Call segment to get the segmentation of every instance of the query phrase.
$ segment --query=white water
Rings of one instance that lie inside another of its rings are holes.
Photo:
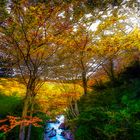
[[[57,121],[58,119],[59,123],[58,122],[54,123],[48,123],[47,127],[49,128],[53,128],[56,129],[57,134],[55,134],[57,135],[48,139],[50,140],[67,140],[62,136],[61,135],[62,130],[57,128],[61,125],[60,124],[64,122],[64,115],[62,115],[58,118],[57,116]],[[45,134],[46,136],[45,135],[46,139],[44,140],[48,140],[47,135],[48,134]]]

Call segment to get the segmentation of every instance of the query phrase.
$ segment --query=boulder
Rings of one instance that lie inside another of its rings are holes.
[[[58,120],[57,118],[55,123],[59,124],[60,123],[59,118]]]
[[[65,137],[66,131],[62,131],[61,134],[64,138],[64,135]]]
[[[66,131],[62,131],[61,134],[65,139],[70,140],[74,140],[74,137],[72,133],[70,132],[72,131],[67,130]]]
[[[53,128],[46,128],[45,131],[45,133],[49,133],[52,129]]]
[[[48,137],[52,137],[56,136],[56,131],[53,127],[48,133]]]
[[[61,129],[65,129],[66,127],[65,128],[65,123],[61,123],[59,127],[57,128]]]

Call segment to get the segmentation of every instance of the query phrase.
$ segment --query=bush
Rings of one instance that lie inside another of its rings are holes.
[[[77,127],[75,134],[75,136],[76,140],[110,140],[108,139],[113,140],[117,139],[122,140],[134,140],[132,139],[138,140],[140,136],[140,83],[140,79],[137,77],[133,77],[133,81],[132,79],[130,84],[128,81],[121,85],[116,87],[110,87],[109,89],[109,85],[106,89],[100,90],[95,90],[86,96],[84,96],[80,99],[79,104],[80,115],[78,117],[74,122]]]

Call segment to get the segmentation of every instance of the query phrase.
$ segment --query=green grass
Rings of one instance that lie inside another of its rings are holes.
[[[12,116],[13,112],[16,112],[16,109],[20,107],[18,106],[21,106],[21,98],[20,98],[16,96],[7,96],[1,93],[0,94],[0,114],[4,115],[11,114]]]

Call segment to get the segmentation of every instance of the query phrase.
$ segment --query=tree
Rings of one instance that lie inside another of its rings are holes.
[[[93,41],[92,43],[93,32],[89,30],[87,26],[84,26],[84,23],[80,23],[75,27],[73,27],[73,31],[69,33],[64,42],[65,49],[60,53],[63,53],[63,55],[59,54],[59,58],[61,61],[61,66],[59,66],[57,70],[61,71],[60,72],[59,75],[60,79],[63,78],[62,80],[71,81],[82,81],[78,83],[82,83],[82,88],[83,86],[84,92],[83,92],[86,96],[88,87],[87,83],[90,77],[96,70],[99,66],[101,61],[98,59],[96,59],[96,54],[93,52],[94,48]]]
[[[67,67],[68,63],[71,71],[66,71],[67,75],[62,76],[67,79],[74,77],[81,79],[85,96],[87,93],[87,82],[90,76],[91,76],[104,60],[103,54],[106,49],[109,50],[113,49],[113,53],[107,53],[107,58],[112,59],[110,56],[114,56],[114,52],[116,52],[116,47],[111,47],[110,46],[109,40],[107,37],[103,40],[98,43],[99,49],[93,43],[94,38],[93,33],[88,29],[87,25],[91,24],[92,20],[86,22],[85,14],[94,13],[98,13],[100,5],[104,4],[107,5],[109,1],[102,2],[92,1],[60,1],[62,0],[57,1],[53,0],[44,2],[37,0],[32,1],[24,0],[21,1],[15,0],[8,2],[9,10],[6,10],[5,2],[1,9],[10,15],[1,18],[2,20],[0,28],[0,44],[3,55],[4,54],[10,55],[10,58],[14,68],[19,75],[21,82],[25,84],[26,88],[26,93],[24,101],[24,105],[22,115],[23,120],[27,114],[31,116],[34,108],[34,100],[36,96],[38,89],[41,87],[42,83],[41,77],[49,78],[52,72],[52,69],[57,68],[57,70]],[[99,26],[99,30],[95,34],[97,33],[97,37],[103,37],[100,34],[101,30],[105,30],[109,26],[116,23],[116,19],[112,16],[108,22],[102,23],[103,26]],[[25,127],[23,122],[20,128],[20,140],[25,140]],[[60,62],[57,66],[54,66],[56,62],[57,55],[61,54],[61,60],[63,63]],[[110,62],[111,77],[114,77],[113,66]],[[120,2],[114,1],[114,6]],[[112,43],[116,44],[115,40],[112,38]],[[64,57],[65,59],[67,61],[62,61]],[[92,11],[90,5],[93,6]],[[104,42],[108,43],[104,46]],[[62,56],[62,52],[64,52],[64,56]],[[30,134],[30,129],[28,129],[29,134]],[[98,17],[101,17],[100,13]],[[96,8],[98,9],[96,12]],[[82,18],[84,19],[82,22]],[[49,74],[46,76],[45,74]]]
[[[61,40],[59,35],[67,28],[68,24],[64,25],[66,20],[60,20],[59,15],[61,13],[62,7],[58,6],[54,7],[49,2],[48,5],[44,5],[44,3],[40,3],[36,5],[28,3],[28,1],[12,1],[10,8],[10,13],[9,17],[5,21],[5,22],[0,29],[1,35],[0,39],[2,43],[0,44],[3,48],[3,52],[10,54],[11,60],[14,65],[13,65],[16,70],[20,75],[20,80],[26,87],[26,91],[23,108],[22,115],[22,119],[29,115],[32,116],[33,111],[34,107],[34,99],[38,91],[42,84],[41,76],[45,76],[44,74],[47,69],[47,63],[50,62],[51,57],[58,51]],[[25,127],[23,122],[20,127],[20,131],[19,138],[21,140],[25,140]],[[30,130],[29,128],[27,139],[29,139],[30,134]],[[55,22],[56,20],[57,18],[57,22]]]
[[[9,60],[11,59],[9,57],[8,59],[8,55],[7,57],[3,56],[3,53],[0,57],[0,77],[12,77],[14,73],[13,74],[13,69],[11,68],[12,64],[12,62],[11,64]]]
[[[0,11],[0,27],[2,25],[5,19],[8,15],[8,13],[6,9],[7,1],[8,0],[0,0],[0,6],[1,4]]]
[[[134,29],[129,33],[124,33],[122,30],[120,33],[120,30],[114,27],[115,32],[112,32],[111,30],[111,34],[102,36],[101,40],[98,41],[96,45],[98,46],[98,54],[101,59],[105,59],[105,61],[102,65],[102,67],[106,73],[113,85],[115,84],[118,78],[120,70],[121,71],[128,66],[131,61],[134,61],[134,56],[138,56],[139,52],[139,45],[138,37],[139,35],[138,30],[140,29]]]

